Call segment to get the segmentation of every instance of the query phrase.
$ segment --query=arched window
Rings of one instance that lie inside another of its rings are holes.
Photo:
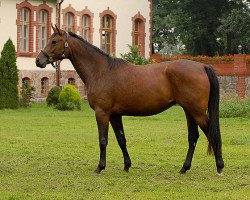
[[[132,42],[133,46],[138,46],[141,54],[143,56],[145,56],[145,25],[146,19],[138,12],[132,19],[133,24],[132,35]]]
[[[141,35],[140,31],[140,27],[141,23],[142,23],[140,19],[136,19],[134,23],[134,32],[133,45],[135,46],[139,46],[140,44],[140,33]]]
[[[87,6],[82,10],[83,11],[78,12],[79,17],[80,15],[80,19],[79,26],[80,24],[79,31],[81,33],[79,33],[84,39],[90,43],[93,43],[93,23],[94,13],[93,13],[89,10]]]
[[[90,40],[90,22],[91,24],[90,16],[85,14],[82,16],[82,37],[89,42]]]
[[[30,10],[27,8],[25,7],[20,9],[20,37],[19,50],[23,52],[28,52],[29,50],[29,35],[30,19]]]
[[[49,79],[47,77],[43,77],[41,80],[41,94],[43,95],[47,95],[49,87]]]
[[[108,7],[106,11],[105,9],[102,13],[99,14],[100,18],[100,48],[107,53],[114,55],[115,55],[116,49],[116,36],[117,32],[116,27],[116,23],[117,15],[114,14]]]
[[[102,19],[102,38],[101,43],[102,41],[102,45],[101,47],[103,51],[109,54],[114,53],[113,51],[112,53],[113,41],[113,18],[109,15],[105,15]]]
[[[22,90],[23,88],[25,83],[28,83],[26,84],[31,85],[31,79],[27,77],[23,77],[25,78],[22,78]]]
[[[68,84],[75,85],[75,79],[73,78],[69,78],[68,80]]]
[[[74,24],[74,14],[70,12],[69,12],[67,13],[66,14],[66,31],[74,32],[74,27],[75,29]]]
[[[47,33],[48,29],[48,12],[45,10],[40,10],[39,12],[38,21],[39,19],[38,35],[38,49],[43,49],[45,47],[48,37]]]

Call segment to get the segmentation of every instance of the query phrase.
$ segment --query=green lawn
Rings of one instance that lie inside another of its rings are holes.
[[[223,150],[225,165],[223,177],[217,177],[214,157],[206,155],[207,143],[204,134],[200,131],[200,136],[194,157],[192,168],[184,176],[178,173],[186,156],[187,146],[187,135],[186,122],[184,114],[179,106],[175,106],[165,112],[155,116],[138,118],[130,117],[124,117],[124,126],[127,138],[128,148],[132,161],[132,166],[129,173],[123,172],[123,157],[110,127],[109,141],[107,152],[107,168],[99,175],[92,173],[97,165],[99,157],[98,136],[94,114],[85,102],[82,111],[58,111],[48,107],[44,104],[34,104],[31,109],[8,110],[0,110],[0,199],[9,199],[13,200],[26,199],[238,199],[250,199],[250,117],[221,119],[221,127],[223,143]]]

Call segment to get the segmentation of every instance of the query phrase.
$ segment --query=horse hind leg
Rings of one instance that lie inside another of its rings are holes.
[[[222,176],[222,170],[224,167],[224,162],[222,156],[222,149],[221,138],[216,138],[221,136],[220,135],[219,133],[220,131],[218,128],[216,135],[214,136],[209,135],[209,121],[207,116],[206,115],[202,115],[200,116],[195,117],[197,123],[207,137],[209,143],[208,148],[208,154],[210,154],[211,149],[213,150],[215,158],[217,170],[217,174],[220,176]]]
[[[186,159],[181,170],[180,169],[180,174],[182,174],[186,173],[186,171],[190,169],[193,156],[197,142],[197,141],[199,137],[198,126],[196,122],[193,117],[192,117],[185,111],[187,121],[188,131],[188,141],[189,145],[186,157]]]

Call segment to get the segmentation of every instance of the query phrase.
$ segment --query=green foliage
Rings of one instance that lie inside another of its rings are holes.
[[[52,88],[51,89],[48,93],[48,95],[46,99],[47,105],[50,106],[56,106],[59,102],[59,97],[61,90],[61,88],[57,86],[56,86]]]
[[[234,9],[230,11],[230,13],[223,18],[221,18],[221,24],[217,29],[220,36],[221,40],[220,42],[224,50],[224,53],[232,54],[233,53],[249,53],[250,51],[250,20],[250,9]],[[242,49],[241,52],[238,48],[239,45],[242,45]]]
[[[20,106],[22,107],[26,107],[26,108],[31,106],[31,100],[34,94],[35,89],[32,85],[31,87],[28,81],[23,81],[22,86],[21,96],[20,101]]]
[[[143,65],[148,64],[150,63],[149,59],[144,58],[140,53],[139,46],[134,46],[128,45],[130,51],[128,53],[122,54],[121,55],[122,58],[127,61],[136,65]]]
[[[15,47],[12,42],[10,38],[5,44],[1,53],[0,66],[0,109],[9,108],[14,109],[18,108],[19,103],[18,92],[18,73],[16,63],[16,56]]]
[[[217,55],[238,53],[237,47],[240,43],[243,47],[243,52],[249,53],[249,7],[249,1],[229,0],[182,0],[178,1],[168,0],[155,0],[153,3],[153,42],[159,44],[159,50],[166,46],[170,47],[176,45],[184,44],[186,50],[185,54],[198,55],[207,55],[212,56]],[[238,12],[234,12],[235,8]]]
[[[82,101],[80,95],[78,91],[73,85],[67,84],[64,88],[60,93],[59,98],[59,102],[56,106],[57,109],[60,110],[81,110]]]
[[[220,107],[220,117],[225,118],[242,117],[250,117],[250,99],[232,99],[228,100],[222,100]]]

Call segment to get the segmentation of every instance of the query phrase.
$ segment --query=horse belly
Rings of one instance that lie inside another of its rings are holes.
[[[120,109],[118,110],[121,110],[123,115],[136,116],[144,116],[157,114],[167,109],[173,105],[174,104],[174,100],[171,96],[171,95],[167,90],[164,92],[160,92],[156,90],[146,91],[147,90],[139,92],[138,91],[134,94],[131,94],[127,97],[122,99],[117,105]]]
[[[131,109],[127,109],[124,115],[131,116],[148,116],[157,114],[162,112],[170,107],[175,104],[172,102],[168,102],[170,103],[160,104],[149,104],[145,106],[137,107],[135,108],[131,107]]]

